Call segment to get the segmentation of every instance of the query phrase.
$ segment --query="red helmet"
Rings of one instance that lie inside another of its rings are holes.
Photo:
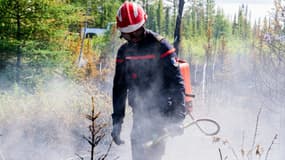
[[[135,31],[141,27],[142,26],[143,26],[147,18],[147,16],[142,7],[139,5],[135,3],[126,1],[126,2],[123,3],[118,10],[116,18],[117,22],[117,27],[121,32],[126,33],[130,33]]]

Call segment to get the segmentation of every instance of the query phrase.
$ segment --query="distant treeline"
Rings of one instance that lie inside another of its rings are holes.
[[[37,78],[36,83],[51,73],[61,73],[68,77],[72,77],[78,71],[74,64],[78,57],[81,41],[80,33],[81,29],[86,23],[88,27],[105,28],[110,24],[114,24],[117,10],[124,0],[18,0],[0,0],[0,70],[2,78],[11,82],[26,83],[33,85],[34,81],[29,80]],[[264,37],[278,37],[284,31],[284,27],[282,17],[284,18],[284,8],[279,0],[275,0],[275,9],[271,17],[252,21],[251,18],[252,13],[246,5],[237,6],[238,10],[233,19],[228,19],[225,15],[222,8],[216,8],[214,0],[193,0],[189,1],[185,1],[185,5],[182,19],[181,34],[181,56],[188,57],[201,63],[207,62],[209,64],[214,63],[215,56],[230,53],[251,52],[249,46],[262,50],[263,46],[257,44],[264,43]],[[147,12],[148,16],[146,27],[164,36],[173,41],[174,30],[179,4],[179,0],[141,0],[139,2]],[[91,49],[94,52],[89,52],[89,57],[95,61],[96,57],[106,57],[106,54],[115,54],[116,48],[120,42],[114,42],[118,39],[117,33],[111,30],[102,37],[96,37],[91,40]],[[115,45],[110,49],[110,44]]]

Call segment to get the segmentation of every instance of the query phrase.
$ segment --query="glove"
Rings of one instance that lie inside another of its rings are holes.
[[[171,137],[180,136],[184,134],[184,128],[181,126],[177,124],[172,124],[170,125],[167,127],[166,128],[167,135],[168,133]]]
[[[193,110],[193,105],[192,101],[188,101],[190,102],[185,102],[185,106],[186,110],[187,113],[191,113]]]
[[[113,131],[112,129],[111,135],[113,139],[113,141],[116,143],[114,144],[120,145],[126,143],[122,140],[121,140],[120,136],[121,128],[121,124],[114,124],[113,127]]]

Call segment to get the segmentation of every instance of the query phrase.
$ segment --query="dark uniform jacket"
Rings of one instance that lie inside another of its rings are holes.
[[[178,64],[176,60],[176,56],[175,49],[162,37],[156,33],[146,30],[144,39],[138,43],[132,43],[128,42],[122,45],[118,51],[116,61],[116,67],[113,85],[113,112],[112,116],[113,120],[113,124],[121,124],[125,115],[126,99],[128,103],[132,108],[134,114],[147,117],[144,118],[164,117],[166,121],[177,122],[182,121],[185,117],[184,92],[184,86],[182,77],[180,73]]]

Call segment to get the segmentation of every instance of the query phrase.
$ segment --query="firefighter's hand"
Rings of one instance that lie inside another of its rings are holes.
[[[113,127],[113,131],[112,129],[111,135],[113,139],[113,141],[116,143],[114,144],[120,145],[126,143],[122,140],[121,140],[120,136],[121,128],[121,124],[114,124]]]
[[[184,129],[181,125],[177,124],[172,124],[170,125],[167,127],[166,128],[167,135],[168,133],[171,137],[180,136],[184,134]]]
[[[188,101],[190,102],[185,102],[185,106],[186,110],[187,113],[191,113],[193,110],[193,106],[192,101]]]

